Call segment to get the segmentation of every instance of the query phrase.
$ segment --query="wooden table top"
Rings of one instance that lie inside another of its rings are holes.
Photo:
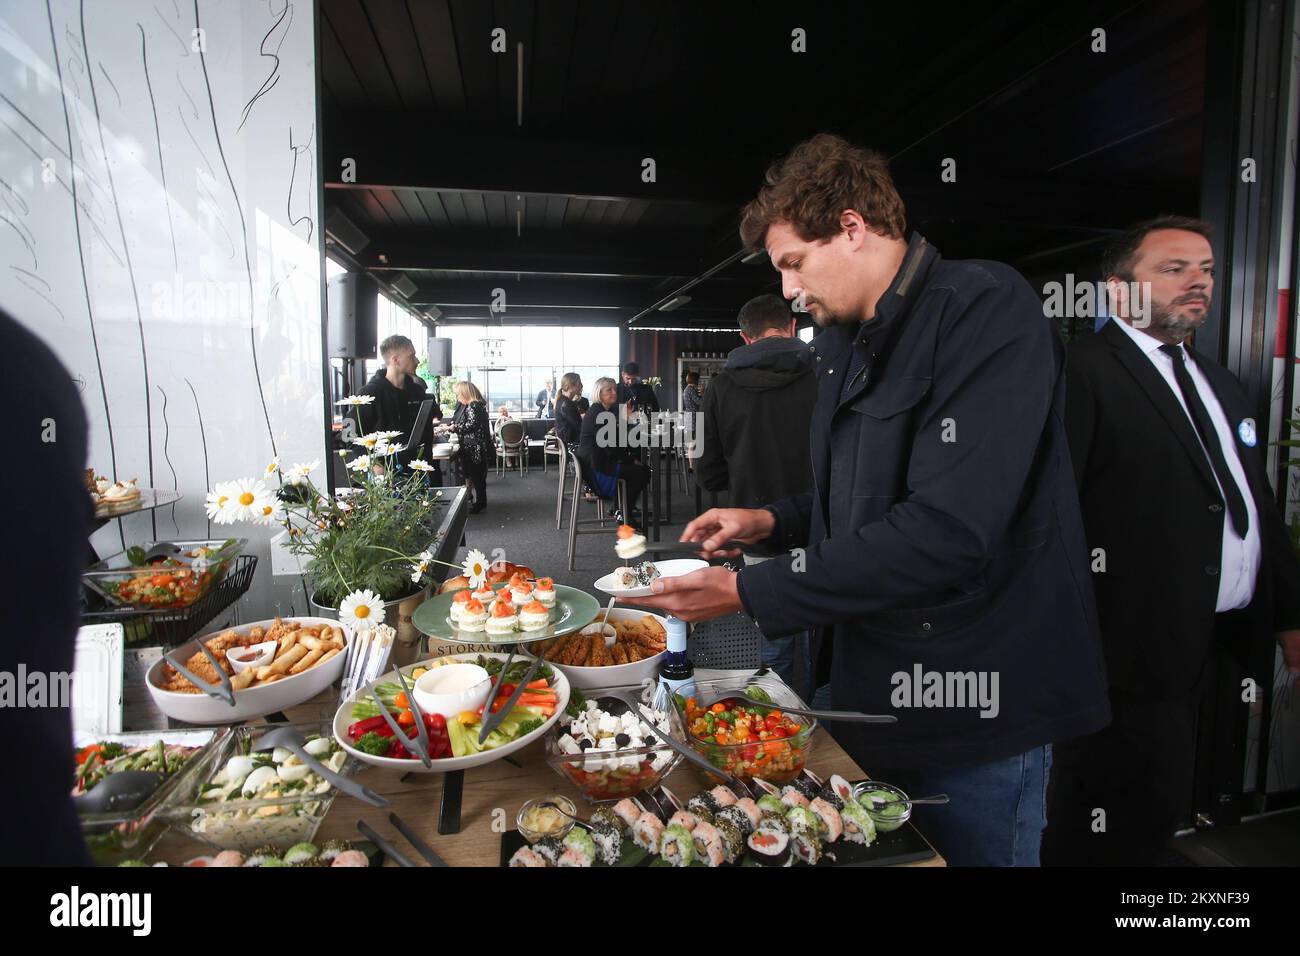
[[[391,800],[390,808],[374,808],[346,795],[339,794],[314,839],[318,845],[330,839],[362,840],[356,821],[363,820],[419,866],[426,863],[387,819],[394,812],[450,866],[499,867],[501,834],[515,828],[517,812],[527,800],[557,794],[568,795],[581,810],[589,806],[575,787],[546,763],[540,741],[501,760],[464,772],[460,833],[444,835],[438,833],[438,818],[443,786],[443,774],[408,774],[405,783],[397,772],[366,765],[352,779]],[[817,728],[809,769],[824,779],[835,773],[853,781],[868,776],[823,728]],[[163,861],[175,866],[196,856],[217,852],[182,834],[167,833],[148,857],[149,862]],[[683,761],[665,782],[683,801],[705,787],[702,777]],[[319,720],[333,705],[329,692],[285,714],[293,721]],[[909,866],[947,866],[938,852],[933,858]]]

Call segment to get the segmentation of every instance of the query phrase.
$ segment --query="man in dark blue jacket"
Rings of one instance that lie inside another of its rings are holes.
[[[835,737],[870,775],[918,793],[948,792],[950,805],[918,807],[914,819],[952,864],[1037,865],[1052,742],[1092,733],[1110,718],[1082,524],[1064,429],[1063,348],[1035,293],[1019,274],[999,262],[947,262],[920,235],[904,240],[904,208],[882,158],[825,134],[800,145],[767,175],[767,184],[745,211],[740,232],[749,248],[766,250],[783,279],[783,289],[825,329],[813,342],[819,391],[811,426],[812,492],[756,509],[713,509],[689,524],[681,537],[712,558],[728,538],[794,552],[735,573],[718,566],[664,581],[644,601],[693,622],[744,609],[771,636],[817,628],[817,677],[829,673],[835,707],[896,715],[895,724],[836,724]]]

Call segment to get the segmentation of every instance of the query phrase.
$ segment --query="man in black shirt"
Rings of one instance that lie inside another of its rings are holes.
[[[639,365],[635,361],[624,364],[621,381],[617,388],[617,401],[621,406],[632,402],[631,411],[642,411],[650,414],[659,413],[660,407],[653,389],[639,378]]]
[[[435,403],[427,430],[416,443],[397,457],[403,464],[417,457],[426,457],[433,444],[433,422],[442,420],[441,410],[434,397],[428,394],[426,383],[415,374],[418,363],[413,344],[409,338],[401,335],[391,335],[380,344],[380,352],[385,364],[358,393],[374,396],[375,401],[369,405],[357,407],[358,424],[362,435],[378,431],[396,431],[402,434],[394,443],[405,443],[409,437],[422,401],[433,399]]]

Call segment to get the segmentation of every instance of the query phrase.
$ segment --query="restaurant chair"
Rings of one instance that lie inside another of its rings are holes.
[[[547,472],[547,458],[554,457],[560,459],[558,463],[562,466],[565,454],[563,443],[553,429],[548,432],[543,440],[543,473]],[[561,482],[563,482],[563,468],[562,468]]]
[[[605,508],[605,500],[598,497],[596,501],[596,517],[579,519],[579,511],[584,499],[582,491],[584,483],[594,489],[596,485],[586,464],[577,456],[569,456],[577,464],[572,479],[570,495],[570,512],[568,542],[568,570],[573,571],[575,567],[576,543],[578,534],[587,533],[597,533],[609,535],[608,522],[612,520],[612,515],[607,515]],[[618,479],[616,491],[616,504],[622,514],[626,515],[627,509],[626,480]],[[598,527],[580,527],[583,525],[598,525]],[[612,555],[613,546],[612,540],[609,549]]]
[[[519,465],[521,475],[527,472],[527,444],[523,422],[512,420],[503,423],[498,433],[498,467],[500,476],[504,476],[505,470],[513,463]]]

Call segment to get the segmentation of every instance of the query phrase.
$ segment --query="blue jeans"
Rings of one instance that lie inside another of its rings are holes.
[[[830,709],[830,684],[815,689],[810,696],[809,687],[796,684],[795,653],[803,663],[803,673],[811,680],[812,668],[810,650],[810,637],[808,632],[800,632],[790,636],[772,639],[762,636],[760,640],[763,664],[772,670],[804,700],[813,708]]]
[[[873,778],[898,786],[915,798],[947,792],[951,799],[951,804],[915,806],[912,822],[952,866],[1038,866],[1042,832],[1046,824],[1046,794],[1051,765],[1051,745],[1045,745],[1013,757],[971,767],[914,769],[866,768]]]

